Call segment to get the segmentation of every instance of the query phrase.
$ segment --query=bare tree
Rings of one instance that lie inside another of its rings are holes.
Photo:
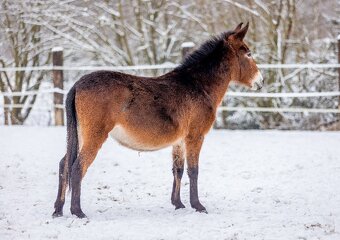
[[[251,28],[247,40],[250,42],[256,58],[260,63],[268,63],[279,64],[300,62],[305,63],[313,62],[318,63],[323,63],[335,60],[334,50],[328,40],[330,38],[335,39],[334,29],[331,24],[327,23],[327,18],[331,18],[334,23],[335,15],[336,3],[333,1],[315,1],[284,0],[266,1],[258,0],[254,1],[246,0],[233,1],[229,0],[221,0],[231,8],[230,12],[234,19],[240,20],[246,18],[251,22]],[[335,74],[332,69],[322,71],[314,70],[310,71],[301,69],[274,69],[265,71],[266,86],[264,90],[270,92],[303,91],[310,91],[310,89],[315,89],[315,91],[326,90],[334,91],[334,78],[330,77]],[[300,119],[308,119],[303,114],[267,113],[247,113],[257,120],[259,125],[263,128],[292,127],[295,123],[299,128],[307,125]],[[297,106],[310,108],[320,106],[320,100],[316,99],[300,99],[262,98],[260,99],[237,99],[232,103],[236,105],[267,107]],[[322,106],[334,107],[334,99],[325,99]],[[335,117],[332,114],[327,116],[326,114],[317,116],[320,122],[325,117]],[[313,115],[309,117],[317,117]]]
[[[26,9],[36,10],[40,4],[39,2],[33,2],[29,3],[20,1],[8,1],[6,0],[1,3],[0,10],[0,20],[1,42],[0,67],[22,67],[43,65],[49,62],[49,55],[44,53],[45,49],[44,44],[45,40],[42,36],[41,26],[25,23],[29,13]],[[18,71],[14,72],[0,72],[0,90],[3,92],[19,92],[33,90],[38,90],[45,74],[44,72],[24,71]],[[30,113],[37,96],[18,96],[8,97],[4,97],[4,110],[5,124],[21,124],[26,120]],[[28,107],[15,106],[17,105],[25,105]],[[10,103],[14,107],[7,107]],[[42,52],[45,55],[42,57]]]

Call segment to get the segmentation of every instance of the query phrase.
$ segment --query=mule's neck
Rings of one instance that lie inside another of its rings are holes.
[[[221,102],[226,92],[230,82],[233,76],[231,71],[232,67],[222,63],[213,67],[208,71],[202,70],[198,67],[194,67],[186,71],[186,75],[187,74],[191,76],[187,78],[194,84],[206,92],[210,97],[215,107],[217,108]]]
[[[230,70],[228,66],[220,66],[220,68],[216,70],[213,74],[209,75],[207,81],[202,80],[201,82],[203,83],[202,85],[203,89],[207,92],[210,97],[215,105],[215,108],[219,106],[227,90],[229,85],[232,78]]]
[[[227,32],[219,37],[211,39],[205,43],[197,50],[188,56],[181,65],[174,70],[181,74],[182,81],[187,81],[190,83],[206,92],[210,97],[216,107],[220,104],[231,80],[237,78],[232,74],[237,74],[237,59],[229,45],[225,45],[225,39],[227,39]]]

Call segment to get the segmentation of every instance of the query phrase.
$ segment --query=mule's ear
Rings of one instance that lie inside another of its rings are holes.
[[[244,26],[246,27],[244,27],[235,33],[236,38],[242,41],[244,38],[248,30],[249,26],[249,22]]]
[[[234,32],[236,32],[240,31],[243,24],[242,21],[234,30]]]

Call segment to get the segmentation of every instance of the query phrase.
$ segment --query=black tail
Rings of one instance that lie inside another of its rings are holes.
[[[67,150],[65,162],[65,168],[67,165],[68,172],[67,176],[69,188],[71,191],[71,182],[72,166],[73,164],[76,160],[78,153],[79,148],[78,145],[77,119],[77,117],[75,105],[75,97],[76,91],[74,85],[70,90],[67,95],[66,102],[66,107],[67,129]]]

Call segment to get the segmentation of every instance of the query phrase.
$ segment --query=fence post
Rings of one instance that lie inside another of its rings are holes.
[[[58,126],[63,126],[64,124],[64,109],[57,106],[63,105],[64,101],[64,95],[60,93],[54,93],[54,100],[53,98],[54,106],[54,111],[55,125]],[[61,47],[54,47],[52,50],[52,57],[53,67],[58,66],[63,66],[63,48]],[[64,71],[60,70],[53,69],[53,84],[55,89],[59,89],[63,90],[63,72]]]
[[[181,44],[182,54],[182,58],[184,59],[193,49],[195,45],[193,42],[184,42]]]
[[[340,33],[337,38],[338,55],[338,64],[340,64]],[[338,67],[338,86],[339,84],[338,88],[340,92],[340,67]],[[340,95],[339,98],[338,103],[338,107],[340,110]]]

